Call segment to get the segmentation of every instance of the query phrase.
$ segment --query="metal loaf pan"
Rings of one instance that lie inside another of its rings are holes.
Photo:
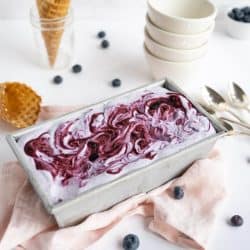
[[[44,126],[48,127],[51,125],[59,123],[76,116],[95,106],[109,102],[112,98],[106,100],[102,102],[81,109],[76,111],[29,128],[21,130],[16,133],[7,136],[7,140],[15,154],[17,158],[28,175],[29,179],[38,195],[41,199],[48,213],[53,214],[59,226],[62,227],[72,225],[82,220],[89,215],[109,208],[117,203],[137,194],[147,192],[163,184],[182,173],[191,163],[206,156],[213,146],[217,139],[227,134],[227,130],[216,120],[207,113],[201,106],[196,103],[170,80],[166,79],[161,81],[141,87],[118,96],[130,95],[133,91],[147,89],[158,86],[163,86],[170,90],[178,92],[187,97],[199,111],[209,118],[218,133],[164,158],[155,161],[151,164],[137,170],[132,171],[108,183],[99,186],[82,193],[75,198],[71,200],[60,203],[54,206],[50,206],[45,195],[42,191],[34,176],[28,169],[29,162],[25,159],[23,150],[18,146],[17,142],[18,138],[26,134],[40,129]]]

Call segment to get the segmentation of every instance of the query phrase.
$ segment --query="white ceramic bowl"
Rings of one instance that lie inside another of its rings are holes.
[[[153,24],[147,14],[146,19],[146,28],[149,34],[152,38],[154,40],[160,44],[161,44],[168,47],[178,49],[191,49],[196,48],[201,46],[207,42],[214,28],[214,22],[212,22],[209,28],[205,31],[200,33],[194,34],[187,34],[183,35],[183,34],[172,33],[161,29]]]
[[[168,77],[178,82],[183,83],[187,81],[195,79],[200,71],[202,63],[202,60],[199,59],[194,61],[188,62],[175,62],[163,60],[152,55],[147,49],[144,44],[144,50],[146,59],[153,77],[156,80],[162,79],[166,77]]]
[[[152,39],[148,33],[146,29],[145,32],[145,45],[151,54],[161,59],[176,62],[181,62],[192,61],[200,58],[207,52],[208,44],[209,43],[206,43],[200,47],[193,49],[184,49],[186,50],[180,49],[175,49],[164,46],[159,44]]]
[[[228,12],[229,13],[231,9],[230,8],[226,14],[226,25],[227,33],[232,37],[241,40],[250,40],[250,23],[246,23],[234,20],[228,16]]]
[[[214,20],[216,15],[216,7],[212,3],[207,0],[148,0],[148,13],[151,20],[154,24],[164,30],[171,32],[182,34],[193,34],[203,32],[207,30],[210,26]]]

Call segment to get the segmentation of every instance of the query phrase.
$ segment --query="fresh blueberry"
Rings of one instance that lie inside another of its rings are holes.
[[[58,75],[53,78],[53,82],[56,84],[61,84],[63,82],[63,78],[59,75]]]
[[[182,199],[184,196],[184,191],[182,187],[178,186],[176,186],[175,188],[174,186],[173,195],[174,193],[174,198],[178,200]]]
[[[98,32],[97,37],[100,38],[104,38],[106,35],[107,34],[103,31],[99,31],[101,32]]]
[[[236,16],[236,20],[240,21],[244,21],[244,13],[243,12],[239,12]]]
[[[237,8],[233,8],[232,11],[234,14],[239,14],[237,13],[241,12],[241,9]]]
[[[128,235],[124,237],[122,245],[124,250],[137,250],[139,248],[140,242],[138,236],[134,234],[128,234]]]
[[[117,78],[112,80],[112,85],[113,87],[117,87],[121,86],[121,80]]]
[[[244,12],[240,10],[236,15],[236,19],[240,21],[243,21],[244,16]]]
[[[243,21],[247,23],[250,23],[250,15],[248,14],[244,16]]]
[[[242,217],[239,215],[235,215],[231,217],[230,221],[232,226],[238,226],[236,227],[243,225],[243,221],[244,222]]]
[[[233,8],[232,10],[233,16],[234,18],[232,19],[239,21],[241,21],[243,19],[244,15],[244,13],[241,9],[237,8]]]
[[[72,67],[72,71],[75,73],[80,73],[82,70],[82,66],[78,64],[77,64]]]
[[[229,17],[235,20],[235,14],[233,12],[229,12],[228,15]]]
[[[242,8],[242,10],[246,16],[247,15],[250,14],[250,7],[249,6],[245,6],[247,7]]]
[[[103,40],[101,43],[101,47],[105,49],[109,47],[110,45],[109,41],[107,40]]]

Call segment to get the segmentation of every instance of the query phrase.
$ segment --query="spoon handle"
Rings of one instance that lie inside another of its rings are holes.
[[[229,109],[228,109],[225,111],[229,113],[236,118],[238,120],[243,123],[247,125],[245,120],[243,119],[234,112]]]
[[[250,136],[250,133],[237,131],[233,131],[233,132],[227,135],[232,136],[237,136],[241,135]]]
[[[228,122],[232,123],[245,128],[250,129],[250,125],[244,124],[246,123],[238,122],[237,121],[224,117],[220,117],[220,119],[221,119]]]

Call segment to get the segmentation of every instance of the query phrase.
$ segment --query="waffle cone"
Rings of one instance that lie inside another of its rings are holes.
[[[41,97],[36,94],[31,88],[24,84],[15,82],[8,82],[0,84],[0,118],[18,128],[22,128],[27,127],[33,125],[37,121],[40,111]]]
[[[46,24],[43,23],[41,24],[42,28],[42,33],[46,48],[50,65],[51,66],[53,67],[56,61],[57,56],[60,45],[61,40],[64,30],[64,22],[63,18],[67,16],[69,10],[70,4],[70,0],[37,0],[37,6],[39,14],[41,19],[50,19],[54,20],[50,23],[51,22],[46,22]]]

